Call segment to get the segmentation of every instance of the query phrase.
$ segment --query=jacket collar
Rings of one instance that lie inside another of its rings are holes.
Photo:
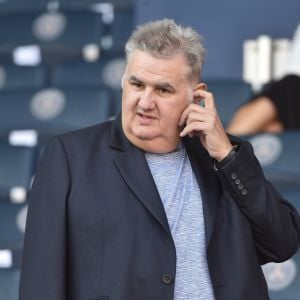
[[[120,116],[112,123],[110,138],[110,146],[118,151],[115,152],[114,161],[123,179],[137,198],[162,226],[169,236],[171,236],[171,234],[164,208],[150,170],[144,155],[144,151],[136,147],[128,140],[123,131]]]
[[[123,179],[135,195],[150,212],[171,237],[171,234],[164,208],[143,151],[132,144],[125,135],[122,128],[121,116],[119,115],[112,123],[110,138],[110,146],[117,150],[114,157],[114,161]],[[205,149],[201,144],[197,138],[191,138],[187,137],[183,139],[195,175],[199,185],[202,196],[206,238],[206,244],[208,245],[212,235],[216,215],[217,207],[221,192],[220,185],[216,174],[212,166],[212,162],[210,157]]]

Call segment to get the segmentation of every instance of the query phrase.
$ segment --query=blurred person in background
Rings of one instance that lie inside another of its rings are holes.
[[[213,95],[199,79],[204,58],[204,50],[201,37],[191,28],[178,25],[172,20],[166,19],[141,25],[132,35],[126,45],[127,65],[123,79],[122,112],[117,119],[57,137],[50,142],[41,160],[30,194],[20,286],[20,300],[183,300],[258,300],[269,299],[267,286],[261,267],[262,263],[287,261],[299,247],[300,219],[294,207],[278,193],[265,177],[249,143],[226,134],[218,116]]]
[[[243,135],[254,134],[262,132],[279,133],[285,130],[294,129],[300,129],[300,120],[299,116],[300,112],[300,24],[299,24],[294,35],[287,58],[287,61],[284,73],[285,75],[279,80],[274,81],[268,84],[248,102],[239,108],[234,115],[227,129],[227,132],[237,135]]]

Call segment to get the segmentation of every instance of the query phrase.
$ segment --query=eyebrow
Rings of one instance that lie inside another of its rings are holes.
[[[171,92],[175,92],[175,88],[170,84],[166,82],[165,83],[163,82],[164,83],[159,83],[155,85],[156,87],[157,88],[169,90]]]
[[[143,84],[143,82],[135,76],[133,75],[127,79],[131,82],[135,82]]]
[[[168,90],[172,92],[173,92],[177,91],[175,89],[170,83],[166,82],[160,82],[162,83],[157,83],[155,84],[155,88],[164,89]],[[135,82],[137,83],[144,84],[144,82],[136,77],[137,76],[131,75],[133,76],[130,76],[128,80],[131,82]]]

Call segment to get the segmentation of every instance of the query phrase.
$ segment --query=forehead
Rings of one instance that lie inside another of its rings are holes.
[[[183,54],[177,54],[169,58],[159,58],[155,57],[148,53],[144,51],[139,50],[135,50],[129,58],[127,68],[127,74],[130,76],[135,76],[142,80],[160,80],[177,83],[183,81],[188,81],[189,79],[190,69],[187,63],[186,59]]]

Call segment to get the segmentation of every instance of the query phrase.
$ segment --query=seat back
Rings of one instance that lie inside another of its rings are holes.
[[[36,66],[18,66],[11,64],[0,64],[0,93],[4,91],[11,91],[29,89],[39,89],[45,87],[47,81],[47,77],[46,70],[42,65]]]
[[[213,93],[219,114],[224,127],[227,126],[237,108],[243,103],[250,98],[251,93],[251,89],[249,85],[244,82],[240,80],[224,80],[213,79],[204,81],[208,86],[208,90]]]
[[[35,149],[29,147],[19,146],[12,146],[5,142],[1,141],[0,142],[0,200],[10,200],[14,202],[24,202],[26,199],[26,194],[29,189],[35,165],[36,155]]]
[[[41,134],[56,134],[92,125],[107,120],[111,114],[111,102],[109,92],[102,89],[61,89],[52,88],[38,91],[10,92],[0,94],[0,129],[10,131],[14,129],[35,129]]]

